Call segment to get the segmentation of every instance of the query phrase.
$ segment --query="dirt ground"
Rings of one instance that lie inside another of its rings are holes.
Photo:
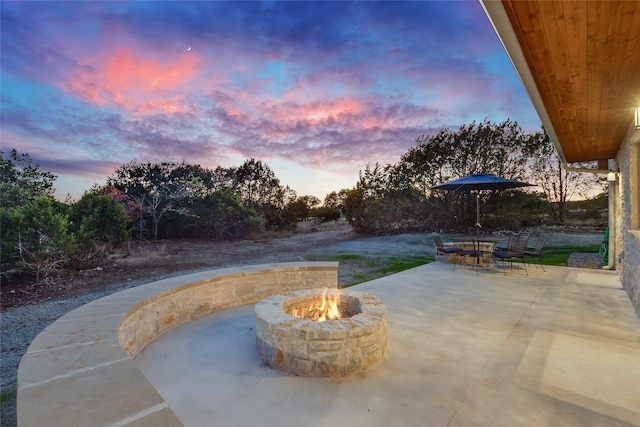
[[[307,253],[315,247],[321,247],[334,243],[357,238],[357,236],[345,222],[324,224],[312,228],[312,222],[303,224],[295,233],[282,233],[253,240],[222,242],[199,241],[195,240],[149,242],[132,244],[112,256],[108,264],[101,267],[85,270],[63,278],[51,278],[35,283],[26,284],[19,286],[1,286],[2,309],[45,301],[62,299],[102,290],[109,287],[126,288],[127,284],[136,285],[179,273],[185,273],[212,268],[261,263],[304,260]]]
[[[295,232],[266,235],[258,239],[226,242],[216,242],[192,240],[149,242],[131,245],[112,257],[107,265],[83,271],[61,278],[53,278],[20,286],[0,286],[2,309],[47,301],[65,299],[93,293],[108,294],[110,289],[115,291],[170,276],[207,269],[276,262],[326,260],[333,256],[349,254],[356,255],[361,259],[345,259],[340,262],[339,284],[351,283],[371,269],[371,259],[413,256],[433,256],[433,242],[430,233],[408,234],[393,236],[369,237],[356,234],[345,221],[317,224],[310,222],[300,223]],[[602,233],[588,232],[563,232],[553,231],[547,244],[600,244]]]

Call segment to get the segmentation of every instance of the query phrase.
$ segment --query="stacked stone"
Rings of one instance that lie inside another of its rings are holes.
[[[287,314],[283,308],[288,301],[318,295],[319,290],[308,290],[270,297],[256,304],[255,310],[256,320],[256,336],[258,352],[268,366],[300,376],[336,377],[360,374],[380,365],[386,357],[387,346],[386,323],[387,312],[383,302],[374,295],[348,290],[341,291],[344,297],[356,299],[361,312],[349,318],[317,322],[307,319],[303,319]]]

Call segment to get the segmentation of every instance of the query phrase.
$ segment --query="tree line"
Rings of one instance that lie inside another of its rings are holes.
[[[554,147],[544,129],[534,133],[526,133],[516,122],[509,120],[499,123],[485,121],[463,125],[456,130],[442,129],[435,135],[417,137],[414,145],[394,164],[367,166],[360,174],[355,187],[342,193],[344,209],[347,219],[357,231],[376,234],[431,231],[462,231],[474,228],[476,221],[476,193],[432,190],[432,186],[473,174],[492,174],[501,177],[529,182],[539,186],[525,190],[519,189],[500,192],[478,192],[482,208],[482,226],[489,230],[503,229],[516,230],[530,226],[564,222],[569,202],[575,197],[584,198],[603,181],[595,175],[577,173],[565,169]],[[594,165],[585,163],[577,166],[586,167]]]
[[[396,164],[367,165],[353,188],[332,192],[323,201],[313,196],[299,196],[290,187],[283,185],[266,163],[255,159],[246,160],[240,167],[219,167],[211,169],[183,162],[142,163],[134,161],[120,166],[106,181],[105,185],[92,187],[77,201],[58,202],[54,197],[55,174],[40,169],[27,153],[2,152],[0,192],[0,258],[3,278],[30,276],[37,280],[64,269],[83,269],[101,265],[110,253],[130,239],[149,240],[187,238],[212,239],[244,239],[267,230],[292,229],[300,220],[332,221],[344,216],[356,232],[378,234],[443,230],[461,230],[475,224],[475,196],[463,193],[432,191],[434,185],[474,173],[486,173],[539,183],[541,191],[510,191],[482,194],[483,226],[490,228],[518,228],[563,220],[567,203],[573,194],[579,194],[594,185],[594,177],[572,174],[564,170],[544,130],[531,134],[524,133],[517,123],[508,120],[498,124],[486,121],[460,126],[456,132],[446,128],[431,136],[420,136]]]
[[[64,268],[79,270],[99,265],[104,262],[109,253],[120,247],[129,239],[148,240],[187,238],[212,239],[237,239],[248,238],[266,230],[294,228],[298,221],[313,217],[320,221],[336,220],[341,216],[338,207],[324,204],[314,196],[298,197],[292,189],[282,185],[268,165],[252,158],[239,167],[209,169],[183,162],[141,163],[135,161],[122,165],[107,179],[105,186],[93,186],[77,202],[55,200],[53,184],[56,178],[51,172],[41,170],[26,153],[19,153],[14,149],[7,153],[2,152],[0,194],[2,202],[0,209],[0,254],[3,278],[28,275],[38,280]]]

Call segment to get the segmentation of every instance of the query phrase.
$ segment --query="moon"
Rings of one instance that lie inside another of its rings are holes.
[[[190,45],[187,49],[187,51],[192,51],[190,50],[192,49]]]

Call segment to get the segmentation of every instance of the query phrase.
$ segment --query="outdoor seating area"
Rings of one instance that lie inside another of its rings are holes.
[[[521,267],[527,275],[528,273],[526,262],[528,258],[537,259],[540,266],[542,266],[541,254],[547,238],[541,235],[537,240],[535,247],[530,247],[530,233],[522,232],[512,236],[493,236],[481,235],[480,197],[479,193],[483,191],[498,192],[511,189],[531,186],[532,184],[488,174],[475,174],[431,187],[434,190],[440,190],[458,192],[475,192],[476,204],[476,221],[475,226],[478,233],[474,236],[457,236],[453,238],[453,242],[443,244],[441,236],[433,236],[436,249],[436,260],[440,260],[444,263],[452,263],[454,271],[457,265],[467,266],[478,272],[479,269],[489,270],[493,264],[501,270],[506,275],[507,264],[512,271],[516,266]]]
[[[494,268],[500,270],[506,275],[508,269],[512,271],[521,270],[528,275],[527,262],[536,262],[545,271],[541,258],[547,239],[546,235],[533,237],[528,233],[523,232],[510,236],[499,237],[493,236],[454,236],[452,242],[444,242],[441,236],[433,235],[437,262],[441,262],[442,266],[451,263],[453,271],[458,267],[466,267],[476,271],[481,269],[488,271]]]

